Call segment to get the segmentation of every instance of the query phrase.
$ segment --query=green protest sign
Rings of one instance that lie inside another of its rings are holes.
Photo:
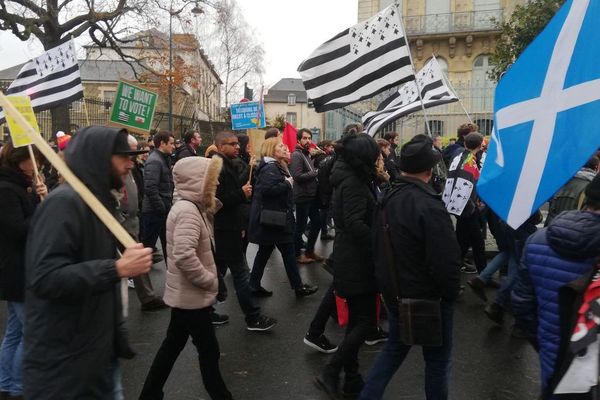
[[[110,123],[121,125],[134,130],[138,130],[147,132],[150,131],[158,96],[156,93],[124,82],[119,82],[111,113]]]

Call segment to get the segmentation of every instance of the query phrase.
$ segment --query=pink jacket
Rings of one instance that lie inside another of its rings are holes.
[[[164,296],[165,303],[172,307],[184,309],[198,309],[210,306],[214,303],[218,287],[217,271],[212,251],[214,247],[213,216],[218,208],[215,196],[219,176],[222,166],[222,161],[218,156],[211,159],[200,157],[188,157],[177,162],[173,170],[175,188],[180,199],[172,207],[167,219],[167,263],[166,284]]]

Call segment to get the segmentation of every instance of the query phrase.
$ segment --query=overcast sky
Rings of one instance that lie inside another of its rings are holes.
[[[265,65],[266,73],[264,80],[266,87],[270,86],[282,78],[299,77],[296,71],[299,64],[319,45],[343,30],[355,24],[357,19],[357,0],[238,0],[248,23],[256,29],[259,40],[263,43],[266,53]],[[4,69],[23,62],[41,54],[42,48],[38,43],[22,42],[9,33],[0,30],[0,69]]]
[[[281,78],[300,77],[296,71],[299,64],[315,49],[321,44],[345,29],[355,24],[357,20],[357,0],[239,0],[238,3],[244,11],[248,23],[256,28],[266,51],[265,65],[266,69],[265,84],[269,86],[275,83]]]

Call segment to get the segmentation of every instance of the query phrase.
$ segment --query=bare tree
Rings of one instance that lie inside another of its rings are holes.
[[[211,29],[201,38],[208,51],[210,58],[214,60],[217,70],[223,81],[222,96],[225,107],[229,106],[232,98],[242,97],[244,81],[261,81],[264,70],[263,60],[265,53],[262,43],[257,41],[257,35],[245,20],[238,5],[236,0],[221,0],[216,6],[212,18]]]
[[[36,37],[46,50],[50,49],[62,43],[71,37],[75,38],[87,34],[98,47],[114,49],[126,62],[132,66],[132,70],[137,74],[139,62],[136,58],[120,51],[120,45],[141,39],[131,34],[142,27],[159,25],[161,14],[156,12],[156,2],[152,0],[0,0],[0,30],[8,31],[21,40],[26,41]],[[69,126],[69,114],[67,104],[51,110],[53,131],[67,130]]]

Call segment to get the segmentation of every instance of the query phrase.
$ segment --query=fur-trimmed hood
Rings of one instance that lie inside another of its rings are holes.
[[[173,170],[173,176],[175,188],[180,198],[186,200],[193,202],[204,211],[208,211],[215,212],[218,207],[216,197],[215,198],[218,183],[218,179],[221,171],[223,162],[221,158],[217,157],[210,158],[198,157],[186,157],[177,162]]]

